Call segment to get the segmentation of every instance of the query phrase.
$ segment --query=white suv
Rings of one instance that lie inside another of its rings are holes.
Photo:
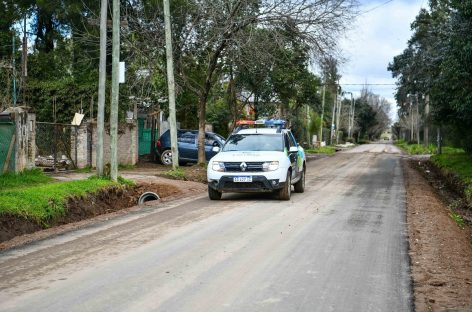
[[[306,159],[303,148],[297,144],[290,130],[277,128],[254,128],[250,129],[244,129],[230,135],[222,149],[209,161],[207,172],[209,198],[213,200],[220,200],[223,192],[274,192],[280,200],[289,200],[291,195],[291,186],[294,185],[295,192],[304,192],[305,184]],[[219,147],[215,147],[215,152]]]

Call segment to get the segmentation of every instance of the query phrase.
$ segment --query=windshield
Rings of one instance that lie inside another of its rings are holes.
[[[278,134],[234,134],[229,137],[222,151],[283,151],[283,144],[282,135]]]

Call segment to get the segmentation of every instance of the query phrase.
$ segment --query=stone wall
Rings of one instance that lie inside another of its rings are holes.
[[[36,147],[35,140],[35,114],[28,113],[26,110],[20,107],[11,107],[5,111],[11,115],[15,123],[15,136],[14,140],[15,145],[14,166],[14,171],[18,173],[28,169],[34,168],[35,164]]]
[[[96,167],[96,153],[97,131],[95,122],[82,122],[81,126],[77,130],[77,168],[83,168],[89,166]],[[135,165],[138,161],[138,131],[136,122],[130,123],[122,123],[119,125],[118,138],[118,163],[121,165]],[[105,125],[104,138],[104,164],[110,163],[110,142],[109,127]],[[73,133],[72,144],[72,155],[75,155],[75,136]]]

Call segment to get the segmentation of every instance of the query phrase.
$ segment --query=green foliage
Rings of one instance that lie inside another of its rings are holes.
[[[227,137],[229,133],[228,128],[228,124],[232,121],[228,118],[232,115],[227,105],[223,98],[220,98],[215,101],[211,101],[208,105],[207,114],[207,121],[213,125],[213,131],[223,136],[223,137]]]
[[[123,176],[118,176],[118,179],[117,180],[119,184],[132,187],[132,186],[136,186],[136,183],[134,181],[121,177]]]
[[[422,9],[412,25],[413,35],[403,53],[395,57],[389,68],[393,76],[398,79],[398,90],[396,96],[399,107],[399,113],[400,117],[408,115],[410,106],[407,94],[416,94],[419,100],[412,103],[419,106],[420,113],[424,111],[424,104],[423,96],[428,95],[431,100],[431,112],[430,119],[437,124],[451,129],[452,142],[460,145],[467,153],[472,153],[472,34],[470,30],[472,26],[472,1],[460,1],[439,0],[430,2],[430,10]]]
[[[472,182],[472,156],[468,155],[464,151],[460,149],[450,148],[443,148],[443,154],[433,155],[430,160],[439,168],[447,172],[456,174],[465,182]]]
[[[169,170],[170,171],[165,172],[164,176],[165,175],[168,176],[174,179],[180,180],[184,180],[185,178],[185,170],[179,167],[178,168]]]
[[[320,147],[312,149],[307,149],[304,151],[308,154],[326,154],[330,155],[335,153],[336,151],[335,147],[331,146],[323,146],[325,147]]]
[[[84,196],[89,193],[94,193],[101,189],[119,184],[106,179],[95,177],[90,177],[89,179],[76,181],[51,183],[37,183],[29,184],[25,182],[21,184],[0,190],[0,214],[6,214],[15,215],[33,220],[41,224],[46,224],[55,218],[65,215],[65,200],[72,196]]]
[[[462,182],[466,202],[469,207],[472,207],[472,156],[466,153],[461,149],[445,147],[442,154],[434,155],[431,158],[431,160],[436,167],[440,168],[443,172],[447,174],[451,174],[457,176]]]
[[[437,148],[435,145],[431,144],[429,146],[425,146],[420,144],[410,144],[402,140],[399,140],[395,142],[395,146],[396,145],[411,155],[420,155],[433,154],[436,152]]]
[[[457,225],[461,228],[464,228],[465,226],[465,222],[463,218],[458,214],[454,212],[450,212],[449,215],[451,218],[451,219],[455,221]]]
[[[20,173],[19,174],[9,173],[0,176],[0,190],[11,188],[15,188],[19,187],[30,186],[40,184],[44,184],[52,181],[52,179],[46,175],[39,169],[35,169],[31,170],[27,170]]]
[[[321,126],[322,126],[322,123],[321,116],[317,114],[319,113],[313,112],[311,112],[310,117],[310,121],[308,125],[308,132],[311,138],[312,134],[313,135],[318,133]]]

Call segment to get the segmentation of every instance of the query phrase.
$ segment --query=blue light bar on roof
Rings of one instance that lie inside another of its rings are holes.
[[[266,120],[265,123],[266,126],[275,126],[284,127],[286,122],[285,120],[279,119],[269,119],[271,120]]]

